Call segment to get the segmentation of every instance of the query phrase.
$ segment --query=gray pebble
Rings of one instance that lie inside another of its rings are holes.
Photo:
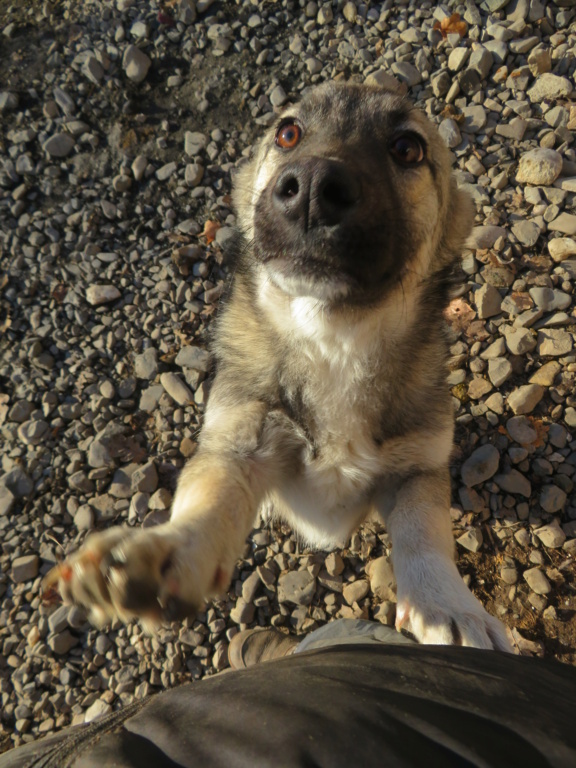
[[[540,494],[539,501],[542,508],[549,514],[557,513],[563,509],[567,500],[567,494],[560,488],[554,484],[550,484],[543,487]]]

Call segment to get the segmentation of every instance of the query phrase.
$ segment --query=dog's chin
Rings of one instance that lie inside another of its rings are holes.
[[[295,298],[308,297],[327,303],[334,303],[343,301],[351,294],[352,288],[350,281],[339,275],[329,275],[297,274],[282,268],[279,264],[269,263],[264,267],[268,278],[273,284],[289,297]]]

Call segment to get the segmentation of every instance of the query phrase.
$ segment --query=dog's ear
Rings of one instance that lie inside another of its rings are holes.
[[[473,227],[475,214],[475,206],[470,195],[458,187],[456,180],[452,175],[450,185],[442,237],[439,250],[439,267],[444,267],[450,265],[460,258],[466,241]]]

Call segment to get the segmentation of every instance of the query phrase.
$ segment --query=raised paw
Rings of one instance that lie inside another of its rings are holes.
[[[465,585],[455,567],[444,574],[445,578],[440,582],[433,578],[429,582],[421,581],[416,586],[413,582],[408,589],[399,589],[396,624],[397,630],[408,629],[421,644],[459,645],[491,650],[513,652],[505,627],[501,622],[489,614]]]
[[[194,615],[202,605],[206,596],[225,587],[224,578],[218,567],[199,556],[197,543],[193,534],[187,529],[167,524],[151,530],[134,530],[120,527],[90,536],[83,547],[49,572],[45,578],[43,586],[45,590],[56,587],[65,601],[84,607],[92,623],[101,626],[116,618],[126,621],[137,617],[146,628],[153,629],[161,623]]]

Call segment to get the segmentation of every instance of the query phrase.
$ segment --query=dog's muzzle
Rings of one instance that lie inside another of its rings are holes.
[[[272,198],[275,211],[291,223],[306,231],[318,226],[333,226],[343,223],[360,202],[360,183],[350,172],[343,163],[334,160],[313,157],[290,163],[280,172],[273,189]]]

